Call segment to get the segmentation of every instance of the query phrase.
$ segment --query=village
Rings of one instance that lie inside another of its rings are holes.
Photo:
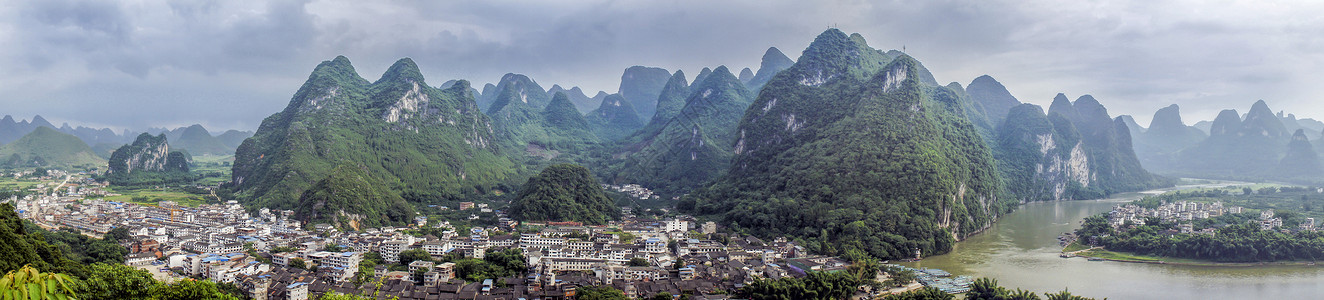
[[[126,229],[132,238],[121,243],[130,250],[124,263],[150,271],[160,280],[203,279],[234,284],[253,299],[314,299],[327,292],[362,294],[366,288],[377,284],[376,293],[408,299],[574,299],[579,286],[612,286],[632,298],[647,298],[658,294],[689,295],[690,299],[728,299],[729,294],[754,280],[804,276],[809,271],[844,271],[849,263],[839,258],[809,255],[803,247],[784,239],[766,241],[750,236],[719,232],[719,225],[682,215],[665,218],[633,216],[627,207],[624,219],[597,227],[571,222],[517,223],[496,210],[497,226],[473,227],[458,233],[449,221],[418,217],[410,226],[367,229],[361,232],[342,232],[327,224],[304,224],[292,219],[293,211],[261,209],[253,215],[235,201],[189,207],[165,200],[153,205],[101,200],[85,192],[98,192],[96,183],[73,174],[60,174],[66,181],[46,187],[52,193],[10,198],[20,216],[48,229],[73,228],[89,236],[100,236],[120,227]],[[500,278],[462,278],[455,262],[442,262],[444,257],[484,258],[487,254],[509,251],[522,253],[527,267],[517,275]],[[402,252],[423,250],[434,259],[401,264]],[[492,211],[488,204],[463,202],[457,209]],[[364,262],[375,259],[386,262],[363,271]],[[636,190],[634,197],[648,198],[651,192]],[[859,297],[877,292],[860,290]],[[920,287],[913,282],[908,289]]]
[[[1117,227],[1129,222],[1137,224],[1143,224],[1145,218],[1150,217],[1158,218],[1163,221],[1177,223],[1180,233],[1189,233],[1213,235],[1217,231],[1213,228],[1195,228],[1191,221],[1226,215],[1243,213],[1246,209],[1236,206],[1225,207],[1221,202],[1208,203],[1188,201],[1177,201],[1163,204],[1156,208],[1151,209],[1132,204],[1121,205],[1115,206],[1108,216],[1113,227]],[[1260,215],[1257,221],[1262,230],[1315,230],[1315,218],[1305,218],[1297,228],[1283,228],[1283,220],[1275,215],[1274,210],[1270,209],[1260,210]]]

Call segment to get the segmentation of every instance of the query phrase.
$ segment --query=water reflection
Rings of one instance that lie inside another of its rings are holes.
[[[1058,257],[1057,235],[1077,229],[1083,217],[1109,211],[1114,205],[1135,200],[1145,195],[1180,189],[1229,186],[1235,182],[1213,182],[1144,192],[1120,194],[1108,199],[1026,204],[981,234],[958,243],[950,254],[927,258],[920,262],[905,264],[914,267],[926,267],[944,269],[954,274],[996,278],[1002,285],[1042,292],[1058,291],[1069,287],[1074,294],[1113,299],[1310,299],[1324,297],[1324,266],[1275,266],[1229,267],[1185,266],[1107,262],[1092,262],[1081,258],[1065,259]]]

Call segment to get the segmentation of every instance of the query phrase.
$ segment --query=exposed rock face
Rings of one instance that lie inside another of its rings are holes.
[[[1091,96],[1084,95],[1073,103],[1060,94],[1055,97],[1049,113],[1045,116],[1038,106],[1023,104],[1012,108],[998,130],[998,144],[996,154],[1009,189],[1016,195],[1030,201],[1098,198],[1111,193],[1144,189],[1168,184],[1167,180],[1148,173],[1140,164],[1133,150],[1131,131],[1124,118],[1110,118],[1105,108]],[[1026,169],[1021,165],[1034,165],[1033,171]]]
[[[131,174],[137,172],[189,171],[188,162],[180,152],[172,152],[164,134],[155,137],[145,133],[138,136],[134,143],[121,147],[112,154],[108,174]]]

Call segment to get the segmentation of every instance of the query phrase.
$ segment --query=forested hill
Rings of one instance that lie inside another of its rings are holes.
[[[919,62],[899,52],[883,52],[869,47],[859,34],[849,36],[833,28],[818,36],[791,68],[776,75],[765,85],[736,128],[732,150],[735,155],[728,173],[710,186],[692,193],[679,204],[682,211],[719,218],[734,228],[763,236],[787,235],[805,240],[808,248],[823,254],[858,248],[880,258],[912,257],[917,249],[926,255],[948,252],[955,238],[962,238],[989,226],[997,215],[1011,207],[1016,200],[999,196],[999,180],[991,152],[965,117],[959,92],[937,85]]]
[[[619,218],[619,210],[586,168],[581,166],[569,164],[558,164],[547,167],[539,174],[529,179],[512,203],[510,209],[510,215],[520,221],[574,221],[589,224],[605,224],[610,220]]]
[[[244,141],[237,151],[234,164],[232,186],[238,197],[252,207],[268,207],[274,209],[294,209],[301,195],[315,183],[328,177],[333,169],[342,165],[357,165],[407,200],[421,202],[486,193],[494,189],[504,189],[520,167],[507,156],[497,141],[496,133],[488,117],[479,110],[467,81],[458,81],[445,90],[427,86],[413,61],[406,58],[397,62],[376,82],[371,83],[360,77],[345,56],[318,65],[284,110],[265,119],[253,137]]]

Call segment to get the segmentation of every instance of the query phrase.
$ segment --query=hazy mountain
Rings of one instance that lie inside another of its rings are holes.
[[[717,68],[701,82],[697,82],[688,88],[690,92],[682,108],[678,110],[670,120],[650,123],[655,127],[637,132],[638,136],[630,137],[622,152],[616,155],[624,158],[623,164],[608,177],[615,183],[635,183],[653,189],[664,197],[674,196],[701,186],[718,177],[728,169],[732,155],[731,146],[736,137],[736,126],[754,97],[725,66]],[[671,98],[683,91],[683,77],[673,77],[663,97]]]
[[[1128,128],[1133,138],[1139,137],[1146,132],[1147,128],[1143,127],[1137,123],[1131,115],[1119,115],[1118,118],[1120,118]]]
[[[342,56],[318,65],[284,110],[267,118],[252,138],[245,140],[236,153],[233,171],[233,184],[237,198],[253,207],[268,207],[274,209],[295,209],[304,192],[333,174],[333,170],[341,166],[360,167],[408,201],[427,201],[464,194],[486,193],[508,183],[519,167],[510,160],[497,141],[496,132],[488,117],[479,110],[467,81],[458,81],[448,90],[429,87],[411,59],[401,59],[391,66],[379,80],[371,83],[359,76],[348,60]],[[546,96],[545,91],[539,88],[529,97]],[[506,87],[510,92],[523,90]]]
[[[668,81],[659,96],[657,108],[657,112],[653,116],[643,128],[633,133],[631,137],[624,142],[628,143],[636,143],[645,137],[650,137],[654,136],[669,122],[680,113],[685,106],[690,93],[690,88],[687,83],[683,72],[678,70],[673,75]]]
[[[1176,159],[1176,154],[1182,150],[1195,145],[1207,138],[1205,132],[1194,127],[1185,125],[1180,114],[1180,108],[1174,104],[1158,110],[1154,114],[1149,127],[1143,134],[1137,136],[1135,144],[1135,151],[1138,157],[1148,170],[1159,172],[1165,172],[1175,169],[1174,163]]]
[[[622,75],[618,92],[636,111],[640,119],[647,119],[652,117],[656,110],[656,102],[663,87],[671,76],[670,72],[665,69],[652,67],[633,66],[626,69]]]
[[[228,147],[223,143],[214,137],[201,125],[196,124],[185,128],[180,134],[178,138],[172,140],[171,146],[179,150],[184,150],[193,155],[204,155],[208,154],[215,155],[230,155],[234,153],[235,148]]]
[[[254,132],[250,131],[227,130],[221,134],[216,136],[216,140],[229,149],[229,154],[233,154],[236,149],[241,145],[243,141],[249,137],[253,136]]]
[[[1276,171],[1282,176],[1288,178],[1299,178],[1314,179],[1324,175],[1324,167],[1322,167],[1317,154],[1305,133],[1305,129],[1296,129],[1289,144],[1288,142],[1286,153],[1279,163]]]
[[[972,102],[978,104],[976,110],[982,110],[984,115],[990,123],[995,126],[1002,123],[1011,108],[1020,104],[1020,101],[1010,94],[1006,87],[989,75],[983,75],[974,79],[965,89],[966,93]]]
[[[561,151],[581,151],[585,145],[596,142],[597,138],[585,128],[560,128],[548,123],[549,118],[569,120],[583,118],[564,93],[557,93],[560,98],[556,107],[548,106],[550,100],[544,99],[547,95],[537,84],[523,75],[509,74],[502,82],[500,91],[487,113],[491,120],[491,124],[505,146],[511,149],[526,149],[526,154],[550,158],[558,156]],[[551,110],[552,115],[547,115],[547,110]]]
[[[565,93],[569,100],[579,112],[590,111],[595,108],[601,103],[601,99],[593,100],[595,99],[589,97],[577,86],[567,90],[558,85],[554,85],[547,92],[549,96],[552,96],[559,92]]]
[[[618,140],[630,134],[644,125],[631,103],[618,94],[614,94],[606,97],[598,108],[588,113],[585,117],[588,123],[589,127],[597,137],[611,141]]]
[[[59,132],[49,127],[42,126],[36,128],[29,133],[14,141],[0,147],[0,168],[25,168],[38,167],[63,169],[69,171],[98,168],[104,166],[106,161],[95,153],[89,146],[75,136]]]
[[[754,78],[754,71],[749,70],[749,68],[743,68],[745,69],[740,69],[740,76],[736,77],[736,79],[740,79],[740,82],[745,84],[749,84],[749,80]]]
[[[781,71],[791,67],[795,63],[778,49],[774,47],[770,47],[762,57],[760,67],[753,77],[749,79],[746,85],[752,91],[757,91],[775,75]],[[694,81],[698,83],[698,78]]]
[[[1220,178],[1239,178],[1243,179],[1262,178],[1273,171],[1269,169],[1277,166],[1288,141],[1282,134],[1285,129],[1272,113],[1267,112],[1267,105],[1260,101],[1255,104],[1244,122],[1235,110],[1223,110],[1212,123],[1209,132],[1209,137],[1197,144],[1183,150],[1177,155],[1174,172],[1185,175]]]

